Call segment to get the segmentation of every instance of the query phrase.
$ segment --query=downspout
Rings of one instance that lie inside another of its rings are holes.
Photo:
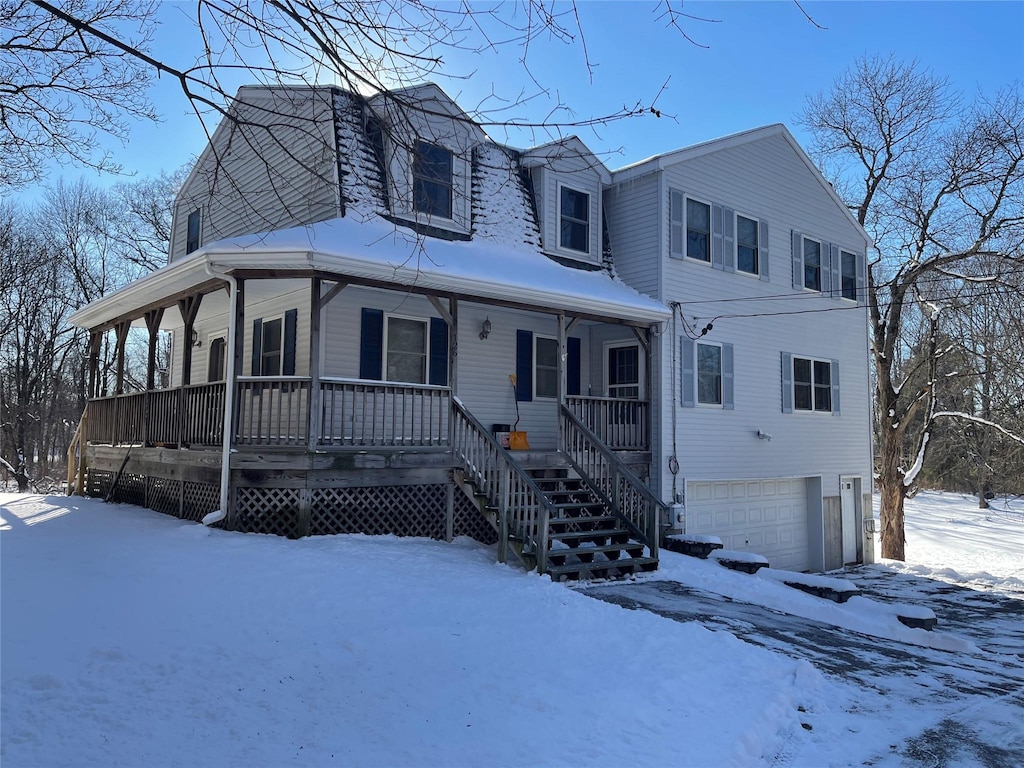
[[[202,520],[203,525],[209,526],[221,521],[227,516],[230,485],[230,460],[231,452],[234,393],[235,382],[236,344],[237,280],[228,273],[214,270],[208,259],[205,264],[205,271],[210,277],[222,279],[228,284],[229,292],[228,329],[226,343],[227,357],[226,361],[224,410],[222,430],[222,446],[220,490],[220,508],[206,515]]]

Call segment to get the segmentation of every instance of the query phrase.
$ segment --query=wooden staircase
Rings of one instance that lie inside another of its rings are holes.
[[[550,505],[552,512],[547,521],[547,547],[545,572],[555,581],[589,579],[613,579],[656,570],[658,558],[645,554],[646,547],[591,485],[574,470],[566,457],[557,453],[532,453],[520,455],[511,454],[520,468],[533,482]],[[463,473],[457,473],[458,484],[501,535],[500,508]],[[533,546],[513,532],[509,532],[509,547],[529,571],[537,567],[538,558]]]
[[[565,466],[524,467],[557,512],[548,522],[547,572],[553,580],[616,578],[657,570],[658,557],[645,556],[645,545],[639,541],[594,489],[565,462]]]
[[[616,578],[657,569],[659,529],[664,510],[660,501],[600,440],[563,407],[567,448],[558,452],[511,452],[501,447],[459,400],[453,397],[453,450],[461,465],[453,472],[455,481],[498,532],[498,562],[506,562],[511,550],[527,569],[549,574],[554,580]]]

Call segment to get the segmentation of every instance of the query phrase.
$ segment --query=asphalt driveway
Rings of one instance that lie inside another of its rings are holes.
[[[982,704],[1011,709],[1010,717],[1024,724],[1024,600],[871,567],[850,569],[844,576],[857,583],[863,594],[877,600],[916,604],[932,608],[938,619],[937,630],[968,639],[980,649],[975,653],[952,653],[869,636],[694,589],[669,581],[645,581],[594,586],[581,590],[589,596],[632,609],[647,610],[680,622],[696,621],[710,629],[727,631],[743,640],[813,664],[818,670],[858,682],[883,694],[905,696],[907,705],[946,709],[951,716],[898,748],[906,766],[981,765],[995,767],[1024,766],[1024,725],[1012,748],[988,742],[966,713]]]

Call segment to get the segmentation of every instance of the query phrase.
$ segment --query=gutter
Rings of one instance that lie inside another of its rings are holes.
[[[229,285],[228,332],[226,342],[227,356],[225,378],[225,395],[222,431],[222,445],[220,489],[220,508],[204,516],[202,520],[202,525],[209,526],[226,519],[228,513],[230,482],[230,463],[236,374],[235,367],[236,362],[237,312],[238,291],[236,278],[227,273],[214,270],[208,258],[204,263],[205,272],[211,277],[222,279]]]

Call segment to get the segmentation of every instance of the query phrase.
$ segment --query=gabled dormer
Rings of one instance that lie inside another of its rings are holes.
[[[456,237],[470,237],[472,225],[471,185],[473,148],[488,140],[486,134],[437,86],[430,83],[380,94],[369,101],[371,113],[368,133],[378,135],[388,182],[389,213],[398,221],[429,229],[432,234],[449,233]]]
[[[602,243],[602,190],[611,180],[610,173],[601,161],[577,137],[573,136],[527,150],[522,155],[521,166],[529,172],[533,187],[544,253],[557,259],[597,265],[601,263]]]

